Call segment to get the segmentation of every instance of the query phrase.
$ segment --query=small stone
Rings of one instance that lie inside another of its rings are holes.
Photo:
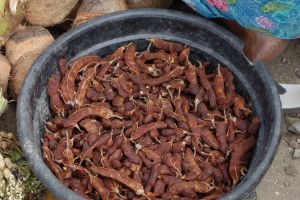
[[[291,186],[291,182],[287,180],[288,181],[284,181],[284,183],[283,183],[285,187],[287,187]]]
[[[275,194],[278,196],[280,193],[276,191]]]
[[[300,158],[300,149],[294,149],[293,158]]]
[[[297,169],[292,165],[291,164],[287,166],[286,165],[285,170],[286,174],[292,176],[296,176],[298,173]]]
[[[299,143],[300,144],[300,138],[296,140],[298,144]]]
[[[286,63],[287,59],[286,58],[282,58],[281,61],[282,64]]]
[[[288,130],[292,132],[293,133],[298,134],[296,135],[300,135],[300,121],[296,121],[298,122],[295,122],[291,125],[288,127]]]

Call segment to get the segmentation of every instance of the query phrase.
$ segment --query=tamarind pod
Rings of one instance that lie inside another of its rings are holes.
[[[138,144],[139,144],[144,148],[146,148],[152,145],[153,143],[153,142],[150,136],[148,135],[150,134],[147,134],[142,137],[138,139]]]
[[[199,76],[199,80],[202,86],[203,87],[204,87],[207,92],[209,96],[210,107],[212,108],[215,107],[216,103],[216,96],[214,92],[211,84],[208,79],[207,80],[205,69],[201,66],[197,68],[197,75]]]
[[[214,181],[218,184],[222,183],[223,181],[223,175],[220,169],[219,169],[215,167],[211,168],[213,169],[213,175],[212,176]]]
[[[161,196],[165,191],[165,189],[166,185],[162,179],[158,179],[155,184],[154,187],[154,195],[157,196]]]
[[[128,44],[125,50],[125,52],[124,57],[125,61],[129,68],[129,70],[137,74],[141,71],[140,70],[138,66],[135,61],[136,45],[132,42]]]
[[[136,130],[137,129],[139,124],[137,124],[139,123],[133,120],[134,122],[134,123],[130,128],[126,129],[125,133],[123,134],[127,137],[130,137],[132,132]]]
[[[55,74],[51,76],[48,82],[47,93],[49,95],[50,99],[50,104],[51,110],[55,113],[59,113],[63,115],[64,115],[65,109],[64,104],[60,97],[59,90],[61,78],[59,74]]]
[[[168,166],[164,164],[160,164],[159,167],[159,173],[160,177],[162,175],[172,175],[173,173]]]
[[[112,167],[113,168],[117,170],[120,170],[122,167],[122,163],[118,160],[112,160],[110,163]]]
[[[159,163],[161,160],[161,155],[155,151],[151,149],[145,148],[142,149],[142,150],[150,160],[154,160],[152,161]]]
[[[118,148],[121,146],[124,140],[124,136],[120,135],[119,135],[115,137],[114,140],[113,146],[108,149],[106,153],[106,154],[109,158],[116,150]]]
[[[88,117],[92,117],[96,116],[101,117],[107,119],[111,118],[115,116],[111,110],[103,106],[98,106],[88,105],[84,107],[77,110],[69,115],[69,116],[64,122],[64,127],[68,128],[70,127],[74,127],[80,120]]]
[[[93,88],[96,92],[101,93],[103,93],[104,89],[105,90],[104,86],[101,82],[96,80],[92,80],[92,90]]]
[[[148,132],[154,129],[162,129],[167,127],[167,124],[164,122],[152,122],[152,123],[144,125],[139,127],[135,130],[132,132],[130,140],[134,140],[139,138],[146,134]]]
[[[108,161],[112,162],[110,161],[114,160],[120,160],[122,156],[123,153],[121,149],[117,149],[109,158]]]
[[[150,123],[153,119],[154,106],[155,106],[153,101],[150,99],[147,101],[146,108],[146,117],[144,119],[144,123],[146,124]]]
[[[105,75],[108,71],[112,64],[110,62],[106,62],[102,64],[99,71],[97,72],[96,77],[97,80],[101,80],[103,79]]]
[[[179,175],[183,174],[182,173],[182,169],[181,165],[182,167],[181,161],[182,163],[182,158],[180,153],[174,153],[173,156],[174,163],[174,167]]]
[[[142,181],[143,183],[147,183],[148,180],[150,176],[150,169],[148,168],[143,168],[141,169],[142,177]]]
[[[169,175],[162,175],[159,177],[163,179],[162,180],[166,183],[165,184],[169,186],[173,184],[181,181],[182,180],[177,177],[172,175],[173,176]]]
[[[215,150],[211,150],[209,154],[210,154],[210,162],[214,165],[216,166],[224,163],[225,159],[224,155],[219,151]]]
[[[225,90],[226,96],[227,96],[231,97],[233,94],[235,90],[235,86],[233,82],[234,76],[233,76],[232,72],[228,71],[230,70],[224,67],[220,67],[220,71],[223,76],[225,80]]]
[[[174,118],[166,118],[165,120],[166,124],[167,122],[168,128],[175,129],[177,128],[177,125],[173,119]]]
[[[220,100],[225,99],[226,95],[225,97],[225,84],[224,86],[225,81],[223,76],[220,70],[220,66],[219,65],[217,69],[217,73],[214,77],[213,82],[213,87],[216,97],[217,102],[220,103]]]
[[[125,98],[119,95],[116,95],[112,101],[112,105],[118,107],[122,107],[124,104]]]
[[[150,131],[149,134],[151,137],[151,138],[156,139],[158,138],[160,133],[159,133],[157,129],[154,129]]]
[[[257,129],[258,130],[260,123],[260,121],[258,117],[253,117],[250,124],[248,128],[248,133],[253,135],[256,134]]]
[[[175,133],[175,129],[164,129],[161,131],[161,135],[164,136],[168,136],[176,134]]]
[[[132,114],[133,114],[131,119],[133,120],[131,121],[136,121],[139,125],[142,124],[143,120],[144,120],[144,116],[143,112],[139,110],[135,110]]]
[[[145,78],[143,81],[144,84],[146,85],[153,86],[157,86],[174,78],[176,78],[182,75],[184,71],[184,67],[178,67],[173,70],[164,74],[161,76],[157,78]]]
[[[80,121],[79,125],[85,129],[88,133],[93,134],[100,134],[101,126],[100,122],[99,122],[96,120],[90,118],[86,118],[86,119]]]
[[[173,195],[177,195],[182,193],[187,190],[191,190],[198,193],[207,193],[211,190],[211,186],[207,183],[203,182],[189,181],[191,182],[180,181],[175,183],[174,183],[168,187],[168,193],[172,194]]]
[[[104,100],[106,98],[105,94],[97,92],[97,91],[91,88],[88,88],[86,95],[86,98],[94,102],[98,102]]]
[[[241,118],[236,118],[235,123],[234,121],[234,125],[236,129],[237,130],[242,132],[246,132],[248,130],[249,126],[249,124],[247,120],[239,119]]]
[[[224,182],[225,182],[229,183],[231,180],[231,178],[229,174],[229,164],[227,163],[223,164],[222,164],[218,166],[222,173],[223,174],[223,178]]]
[[[182,192],[182,195],[186,200],[191,199],[196,199],[197,197],[197,193],[195,192],[191,189],[187,190],[186,190]]]
[[[188,132],[190,132],[191,131],[189,127],[188,123],[184,122],[180,122],[182,121],[178,122],[178,126],[179,128],[184,130]]]
[[[189,101],[186,97],[182,96],[181,95],[182,105],[183,106],[181,106],[184,113],[186,113],[190,112],[190,103],[192,102],[189,102]],[[190,99],[191,101],[192,101],[192,99]]]
[[[184,48],[180,53],[178,57],[178,63],[182,65],[187,67],[190,66],[191,62],[190,64],[189,58],[190,50],[189,48]]]
[[[92,155],[93,150],[98,146],[103,144],[107,142],[110,139],[111,135],[109,134],[105,134],[101,135],[97,141],[91,146],[90,146],[86,149],[85,149],[81,152],[80,156],[79,156],[81,160],[83,160],[88,157],[91,157]]]
[[[55,149],[53,150],[54,160],[59,160],[63,159],[63,152],[65,148],[66,150],[67,145],[67,141],[66,143],[67,139],[66,138],[62,138],[57,144]]]
[[[146,192],[150,192],[154,186],[158,177],[159,171],[159,164],[154,164],[151,169],[150,176],[146,184],[145,191]]]
[[[91,178],[90,176],[90,181],[92,186],[97,192],[100,196],[102,200],[109,200],[109,196],[110,192],[109,191],[104,185],[103,181],[100,179],[96,177],[92,176]]]
[[[137,172],[134,172],[133,177],[134,180],[139,183],[142,184],[142,181],[141,174]]]
[[[232,100],[233,102],[233,108],[235,115],[239,118],[244,118],[248,117],[251,111],[248,109],[244,98],[239,95],[240,94],[234,93]]]
[[[205,143],[217,150],[221,147],[218,146],[220,146],[218,141],[214,135],[209,129],[210,128],[203,128],[201,132],[201,137]]]
[[[141,57],[141,59],[145,61],[152,60],[156,59],[164,61],[169,63],[171,60],[171,59],[170,55],[160,51],[152,53],[153,52],[147,52],[147,51],[143,53]]]
[[[167,165],[173,173],[175,173],[177,177],[180,177],[182,175],[181,172],[181,167],[179,168],[177,164],[176,162],[175,164],[175,158],[171,155],[173,154],[168,153],[162,156],[164,157],[162,159],[163,163]]]
[[[256,139],[255,141],[254,137],[250,137],[241,141],[241,142],[237,144],[235,143],[233,148],[233,152],[232,152],[230,161],[229,170],[230,177],[232,178],[233,184],[234,185],[239,181],[241,174],[241,170],[243,166],[248,162],[245,161],[245,157],[247,157],[247,154],[254,148],[256,144]]]
[[[171,152],[174,153],[179,153],[183,151],[184,151],[186,144],[186,142],[184,141],[178,141],[180,142],[176,142],[172,144],[172,148]]]
[[[70,104],[73,100],[74,98],[75,84],[75,80],[79,72],[86,68],[91,64],[93,63],[96,64],[101,61],[101,58],[98,56],[92,55],[88,55],[80,58],[75,61],[74,62],[66,73],[63,79],[63,83],[65,84],[61,84],[61,94],[63,99],[66,104]]]
[[[133,89],[131,88],[133,87],[132,82],[127,81],[124,75],[125,74],[121,74],[118,78],[113,78],[112,81],[112,86],[116,88],[118,91],[119,95],[125,97],[125,98],[129,96],[131,94],[132,94]]]
[[[196,95],[199,91],[200,89],[198,83],[197,75],[197,71],[195,67],[191,65],[189,65],[185,70],[185,77],[190,84],[189,87],[191,93]]]
[[[44,146],[42,147],[44,160],[45,160],[50,169],[59,180],[63,180],[63,178],[61,174],[62,170],[53,160],[54,160],[54,156],[50,149],[48,147]]]
[[[149,41],[153,43],[156,48],[165,50],[171,52],[171,50],[176,52],[180,52],[184,49],[184,45],[183,45],[179,43],[167,41],[157,38],[152,38],[154,39],[149,39]]]
[[[121,150],[122,149],[124,154],[130,161],[134,163],[139,164],[142,162],[141,158],[136,154],[134,150],[129,141],[127,141],[121,146]]]
[[[63,78],[68,70],[67,66],[67,62],[66,59],[62,58],[60,58],[58,62],[58,63],[60,74]]]
[[[161,154],[165,155],[163,154],[169,153],[172,149],[172,143],[170,142],[162,141],[159,145],[159,150],[161,153]]]
[[[227,128],[228,130],[227,123],[225,122],[217,122],[215,123],[216,133],[216,137],[219,142],[220,146],[220,150],[225,153],[226,153],[226,152],[228,148],[228,146],[226,138]]]
[[[106,58],[106,60],[111,61],[118,61],[123,60],[124,56],[124,51],[126,47],[124,46],[120,46],[122,47],[118,47],[112,54],[107,57],[109,58]]]
[[[181,97],[177,97],[176,99],[175,97],[174,103],[175,109],[175,113],[181,116],[184,116],[184,113],[182,107],[182,102],[183,104],[182,99]]]
[[[77,92],[75,95],[75,103],[80,107],[82,106],[84,102],[84,98],[85,98],[89,87],[91,82],[96,75],[97,64],[95,67],[87,69],[86,71],[86,75],[85,79],[82,80],[79,84]]]
[[[186,116],[189,127],[192,132],[196,134],[201,134],[201,128],[198,124],[197,121],[197,117],[194,115],[190,113],[186,113]]]
[[[188,147],[184,153],[184,159],[185,163],[187,163],[189,171],[193,173],[196,177],[197,176],[201,174],[201,170],[196,161],[193,153],[191,149],[189,148]]]
[[[186,122],[186,120],[184,116],[178,114],[173,111],[173,107],[169,100],[168,100],[164,98],[160,98],[160,104],[164,114],[175,119],[180,122]]]
[[[138,151],[138,155],[141,159],[143,163],[147,168],[151,168],[153,164],[146,156],[144,152],[140,151]]]
[[[46,132],[52,132],[53,133],[58,131],[58,128],[57,127],[53,122],[49,121],[50,122],[45,122],[45,129],[49,131]]]
[[[92,172],[93,172],[100,175],[101,176],[107,177],[115,180],[123,184],[131,189],[138,195],[140,195],[145,196],[145,192],[142,184],[130,178],[117,170],[100,167],[98,167],[94,165],[92,165],[91,168]]]
[[[147,74],[151,73],[150,72],[149,70],[152,66],[152,64],[146,64],[145,61],[147,61],[143,58],[141,57],[143,56],[137,56],[135,60],[137,65],[137,67],[138,65],[142,73]]]

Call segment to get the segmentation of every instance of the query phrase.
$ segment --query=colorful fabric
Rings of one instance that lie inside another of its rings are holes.
[[[183,0],[190,6],[202,15],[209,18],[215,18],[220,17],[236,21],[245,28],[273,36],[278,38],[287,39],[300,38],[300,0]]]

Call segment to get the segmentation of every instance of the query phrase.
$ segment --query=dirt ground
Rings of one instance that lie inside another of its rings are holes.
[[[295,149],[300,149],[300,143],[297,142],[297,139],[300,139],[300,135],[296,135],[291,133],[286,130],[286,127],[294,121],[300,120],[299,115],[287,116],[285,118],[285,130],[283,131],[282,140],[277,154],[268,172],[262,181],[257,189],[258,200],[295,200],[300,199],[299,195],[300,181],[300,158],[296,159],[292,158],[292,154]],[[269,68],[275,80],[282,83],[300,83],[300,40],[291,43],[290,45],[280,57],[273,62],[268,65]]]

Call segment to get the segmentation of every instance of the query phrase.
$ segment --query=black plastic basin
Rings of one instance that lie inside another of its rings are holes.
[[[259,64],[251,65],[245,58],[242,52],[243,44],[233,35],[217,25],[207,20],[184,13],[167,10],[157,10],[148,9],[144,10],[132,10],[108,15],[104,17],[98,18],[64,34],[48,47],[36,61],[29,72],[18,100],[17,116],[18,124],[18,135],[23,150],[32,170],[45,186],[60,199],[68,199],[73,200],[82,198],[63,186],[60,182],[51,172],[43,160],[41,149],[41,137],[43,133],[45,120],[50,119],[49,104],[46,89],[48,78],[54,73],[58,71],[57,64],[59,58],[64,57],[68,60],[85,54],[96,53],[103,55],[110,53],[117,47],[133,41],[137,42],[139,47],[145,49],[148,44],[144,39],[157,37],[186,44],[191,48],[191,59],[195,61],[200,60],[212,60],[215,64],[220,63],[230,68],[234,73],[238,91],[247,98],[256,113],[262,121],[260,126],[257,144],[247,175],[243,179],[231,192],[225,195],[222,199],[242,199],[255,189],[267,171],[276,153],[280,141],[281,125],[281,107],[278,93],[272,78],[263,65]]]

